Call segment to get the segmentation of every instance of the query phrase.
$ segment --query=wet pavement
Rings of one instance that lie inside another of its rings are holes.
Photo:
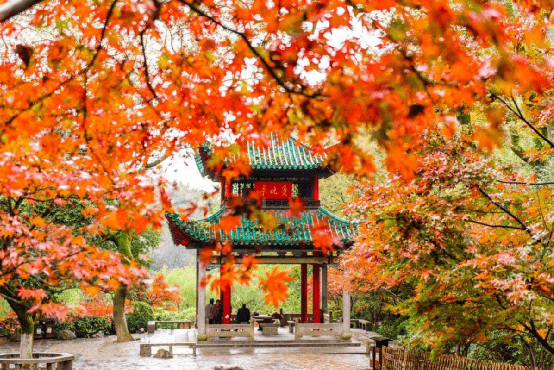
[[[76,356],[73,369],[78,370],[187,370],[211,370],[216,366],[239,366],[246,370],[300,370],[304,369],[315,370],[342,369],[363,370],[368,369],[368,357],[364,354],[365,348],[365,342],[362,347],[336,348],[296,348],[292,347],[284,348],[198,348],[196,357],[192,353],[192,349],[185,347],[177,347],[173,349],[174,355],[173,359],[158,359],[151,357],[139,357],[139,335],[135,335],[136,341],[125,343],[115,343],[115,336],[108,336],[96,339],[80,339],[69,341],[47,340],[36,340],[35,345],[35,351],[70,353]],[[0,353],[18,351],[19,343],[0,344]],[[353,330],[354,338],[362,342],[375,333],[358,330]],[[190,336],[185,330],[181,331],[176,329],[171,335],[178,336]]]

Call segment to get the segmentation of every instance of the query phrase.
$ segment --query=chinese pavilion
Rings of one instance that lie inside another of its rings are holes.
[[[319,180],[334,174],[324,165],[325,156],[313,153],[293,137],[283,141],[272,135],[269,146],[262,147],[249,142],[247,149],[248,160],[252,170],[248,177],[237,178],[229,183],[220,174],[209,169],[206,164],[212,150],[208,144],[199,148],[196,162],[201,174],[221,183],[222,195],[221,209],[207,218],[191,221],[182,221],[178,214],[166,214],[174,244],[197,250],[197,321],[199,334],[205,333],[205,288],[199,284],[205,273],[199,262],[199,250],[218,241],[231,241],[236,263],[241,263],[241,256],[257,252],[256,259],[267,264],[301,264],[301,322],[308,323],[308,264],[312,267],[313,287],[313,323],[320,323],[327,308],[327,266],[338,264],[338,254],[352,245],[352,239],[355,228],[354,224],[338,217],[321,207],[319,196]],[[265,230],[246,217],[242,217],[240,226],[226,233],[215,227],[227,211],[226,204],[231,196],[248,197],[250,191],[255,191],[261,199],[261,212],[270,212],[285,226],[272,230]],[[335,239],[341,240],[342,247],[325,255],[314,249],[312,227],[316,224]],[[221,300],[223,304],[223,324],[229,324],[231,315],[230,308],[231,288],[221,290]],[[299,197],[304,203],[304,209],[298,217],[291,217],[287,212],[290,197]],[[343,292],[343,317],[345,332],[350,330],[350,296]],[[216,256],[211,261],[211,265],[221,265],[224,261],[224,256]]]

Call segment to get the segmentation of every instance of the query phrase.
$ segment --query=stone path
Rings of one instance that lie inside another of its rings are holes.
[[[139,358],[139,341],[124,343],[115,343],[115,336],[108,336],[100,339],[79,339],[71,341],[45,340],[39,340],[35,342],[35,351],[64,352],[76,355],[74,370],[208,370],[212,370],[216,366],[239,366],[247,370],[326,370],[333,369],[364,370],[368,369],[368,357],[364,354],[365,346],[350,348],[201,348],[195,358],[192,354],[192,350],[188,348],[174,348],[175,358],[166,360],[151,358]],[[18,351],[18,343],[0,344],[0,353]],[[353,329],[354,339],[361,340],[375,333]]]

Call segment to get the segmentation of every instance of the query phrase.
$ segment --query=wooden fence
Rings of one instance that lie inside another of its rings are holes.
[[[529,370],[528,367],[483,360],[471,360],[463,357],[452,355],[439,355],[432,359],[429,352],[423,352],[398,348],[383,347],[381,350],[382,358],[380,362],[382,365],[381,370]]]

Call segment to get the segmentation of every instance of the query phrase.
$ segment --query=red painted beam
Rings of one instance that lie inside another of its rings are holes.
[[[317,175],[314,176],[313,185],[313,199],[314,201],[318,201],[319,199],[319,180]]]
[[[222,288],[221,292],[223,308],[223,313],[222,324],[230,324],[231,322],[231,289],[229,285],[228,284],[223,287]]]
[[[308,315],[307,304],[308,294],[307,290],[308,286],[307,279],[307,264],[301,264],[301,322],[303,323],[307,323],[308,321]]]
[[[313,264],[313,319],[312,323],[321,323],[321,303],[320,305],[321,297],[321,293],[320,270],[320,264]]]

